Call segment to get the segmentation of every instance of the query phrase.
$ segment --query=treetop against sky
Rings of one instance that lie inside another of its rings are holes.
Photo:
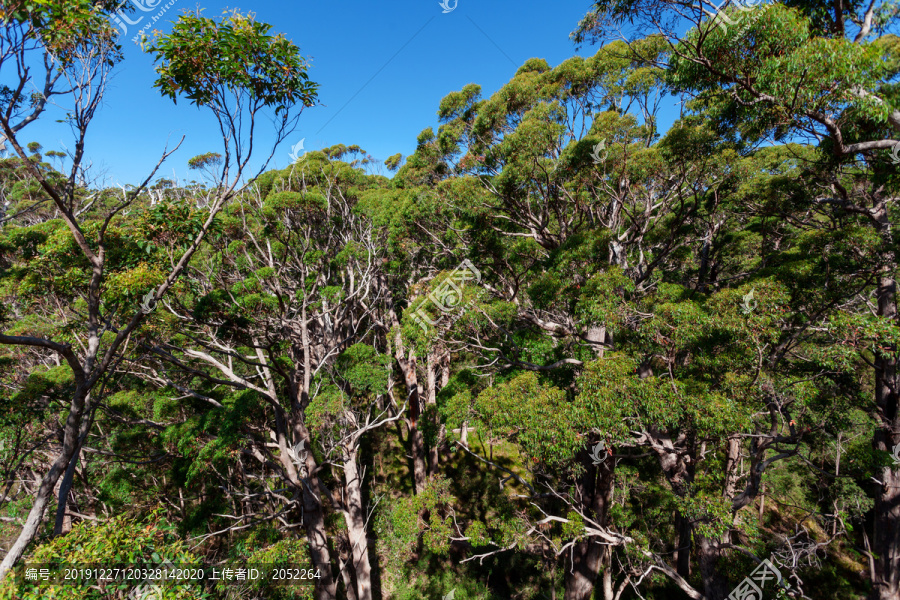
[[[407,156],[415,151],[416,136],[424,127],[435,126],[438,103],[446,94],[476,82],[487,96],[506,83],[526,60],[538,56],[554,66],[576,54],[591,56],[598,50],[595,46],[577,50],[568,36],[590,5],[580,0],[563,0],[555,3],[447,0],[447,9],[438,0],[383,3],[358,2],[346,3],[272,1],[235,4],[213,0],[128,0],[122,5],[135,7],[112,22],[120,32],[125,60],[117,67],[91,134],[93,170],[107,178],[106,185],[136,184],[156,161],[158,149],[186,134],[185,142],[163,167],[160,176],[185,182],[196,177],[187,167],[187,159],[210,150],[219,132],[213,119],[199,111],[176,106],[152,90],[155,75],[151,56],[134,39],[155,29],[167,34],[180,14],[200,8],[206,17],[215,17],[231,7],[254,12],[259,22],[269,23],[297,45],[310,61],[310,77],[321,84],[319,104],[307,111],[293,138],[277,149],[272,166],[282,168],[292,162],[292,155],[337,144],[358,144],[380,162],[397,152]],[[70,137],[66,125],[55,122],[64,116],[60,108],[50,107],[47,117],[30,125],[28,141],[39,141],[46,151],[65,151]],[[677,99],[666,97],[661,118],[665,127],[678,115]]]

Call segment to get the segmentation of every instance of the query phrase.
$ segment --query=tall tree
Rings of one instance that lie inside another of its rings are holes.
[[[15,89],[7,88],[0,114],[0,129],[58,211],[83,259],[84,285],[72,293],[86,303],[78,349],[70,343],[33,335],[0,335],[0,343],[36,347],[58,354],[72,370],[74,385],[60,451],[43,478],[22,531],[0,565],[0,577],[14,565],[37,533],[52,492],[63,473],[56,530],[60,530],[82,443],[91,429],[102,383],[122,357],[122,351],[146,317],[147,307],[155,305],[178,279],[212,227],[216,215],[242,182],[252,149],[256,114],[270,106],[277,107],[278,142],[297,121],[287,109],[295,104],[308,105],[314,101],[316,86],[308,81],[306,67],[295,46],[282,37],[267,37],[268,27],[236,13],[218,23],[198,16],[182,18],[171,34],[158,40],[157,57],[164,60],[157,85],[168,96],[184,93],[197,104],[211,108],[223,132],[225,155],[214,201],[171,265],[154,281],[142,307],[111,306],[106,297],[110,262],[110,233],[119,214],[133,204],[161,164],[174,150],[166,153],[145,181],[96,217],[96,226],[87,227],[84,212],[79,212],[78,175],[85,159],[85,135],[103,99],[111,70],[121,58],[114,31],[104,17],[109,7],[82,2],[50,3],[13,2],[3,13],[4,44],[0,51],[0,66],[16,64],[18,84]],[[20,129],[41,115],[46,98],[63,79],[71,98],[69,120],[76,138],[69,178],[60,185],[31,163],[18,139]],[[29,62],[34,54],[44,57],[46,94],[23,114],[25,88],[32,80]],[[250,117],[250,126],[243,126],[239,116]]]

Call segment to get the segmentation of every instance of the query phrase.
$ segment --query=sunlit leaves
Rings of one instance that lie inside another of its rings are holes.
[[[169,35],[159,37],[149,49],[161,63],[157,68],[158,78],[155,85],[166,95],[175,100],[181,93],[198,105],[222,106],[227,100],[223,94],[227,90],[236,95],[245,93],[262,105],[275,106],[277,113],[294,104],[312,105],[316,98],[317,84],[310,81],[307,73],[308,65],[294,45],[282,35],[269,36],[270,25],[256,22],[252,17],[235,12],[218,22],[198,15],[186,15],[180,18]]]

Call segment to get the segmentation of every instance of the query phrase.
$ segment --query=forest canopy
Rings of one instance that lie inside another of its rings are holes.
[[[156,93],[214,118],[222,139],[187,163],[204,181],[174,182],[157,174],[180,144],[165,148],[144,181],[118,189],[94,185],[88,176],[88,133],[122,53],[109,2],[11,0],[0,9],[0,136],[10,155],[0,159],[0,562],[0,599],[206,598],[624,600],[775,598],[900,600],[900,326],[897,308],[898,249],[893,230],[900,190],[900,55],[896,2],[808,2],[696,4],[679,0],[600,0],[575,27],[573,42],[591,50],[554,65],[541,58],[528,59],[491,95],[474,82],[446,95],[416,140],[415,152],[378,161],[353,142],[308,151],[283,169],[268,168],[274,149],[260,143],[264,127],[277,146],[289,137],[320,92],[297,45],[251,15],[232,11],[216,19],[189,12],[143,46],[156,62]],[[64,586],[25,576],[29,568],[130,566],[295,574],[306,586],[263,579],[103,580]],[[51,101],[65,106],[76,144],[67,154],[24,141]],[[660,106],[680,103],[680,113],[670,128],[660,128]]]

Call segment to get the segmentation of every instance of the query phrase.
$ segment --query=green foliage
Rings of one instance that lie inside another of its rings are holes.
[[[202,169],[211,166],[218,166],[222,161],[222,155],[215,152],[207,152],[209,153],[202,154],[189,159],[188,163],[189,169]]]
[[[115,42],[117,32],[105,16],[119,9],[116,1],[106,0],[95,2],[88,0],[75,0],[64,2],[55,2],[47,0],[9,0],[0,10],[0,20],[7,31],[11,28],[21,27],[27,30],[26,37],[32,39],[39,38],[42,44],[59,62],[59,69],[71,66],[77,52],[89,47],[104,47],[109,51],[105,57],[111,66],[122,59],[121,49]]]
[[[430,479],[424,491],[412,497],[403,497],[384,502],[376,517],[374,528],[379,537],[378,552],[386,561],[389,566],[394,568],[410,559],[420,547],[430,553],[445,554],[449,551],[449,539],[452,533],[452,507],[454,500],[450,492],[450,482],[442,478]]]
[[[173,527],[163,519],[158,510],[141,521],[121,515],[95,525],[85,524],[77,526],[67,535],[38,546],[28,560],[39,565],[53,564],[84,568],[89,565],[120,566],[141,565],[161,567],[169,563],[181,567],[201,567],[200,559],[188,551],[184,543],[174,535]],[[0,585],[0,598],[7,600],[36,600],[49,597],[44,594],[48,588],[24,581],[24,564],[8,575]],[[54,588],[52,597],[62,600],[79,598],[89,600],[108,598],[110,593],[127,591],[135,585],[118,582],[103,582],[90,586],[63,586]],[[181,600],[211,597],[197,584],[162,584],[164,600]]]
[[[184,94],[196,105],[217,105],[226,101],[221,95],[224,90],[247,93],[259,105],[276,106],[276,113],[296,103],[311,107],[316,98],[317,84],[309,81],[306,62],[298,54],[298,49],[282,35],[269,36],[270,25],[256,22],[252,14],[245,16],[236,11],[219,22],[197,15],[186,15],[181,17],[170,34],[156,39],[148,50],[155,55],[155,60],[164,62],[156,68],[159,75],[155,85],[166,95],[175,100],[178,94]]]

